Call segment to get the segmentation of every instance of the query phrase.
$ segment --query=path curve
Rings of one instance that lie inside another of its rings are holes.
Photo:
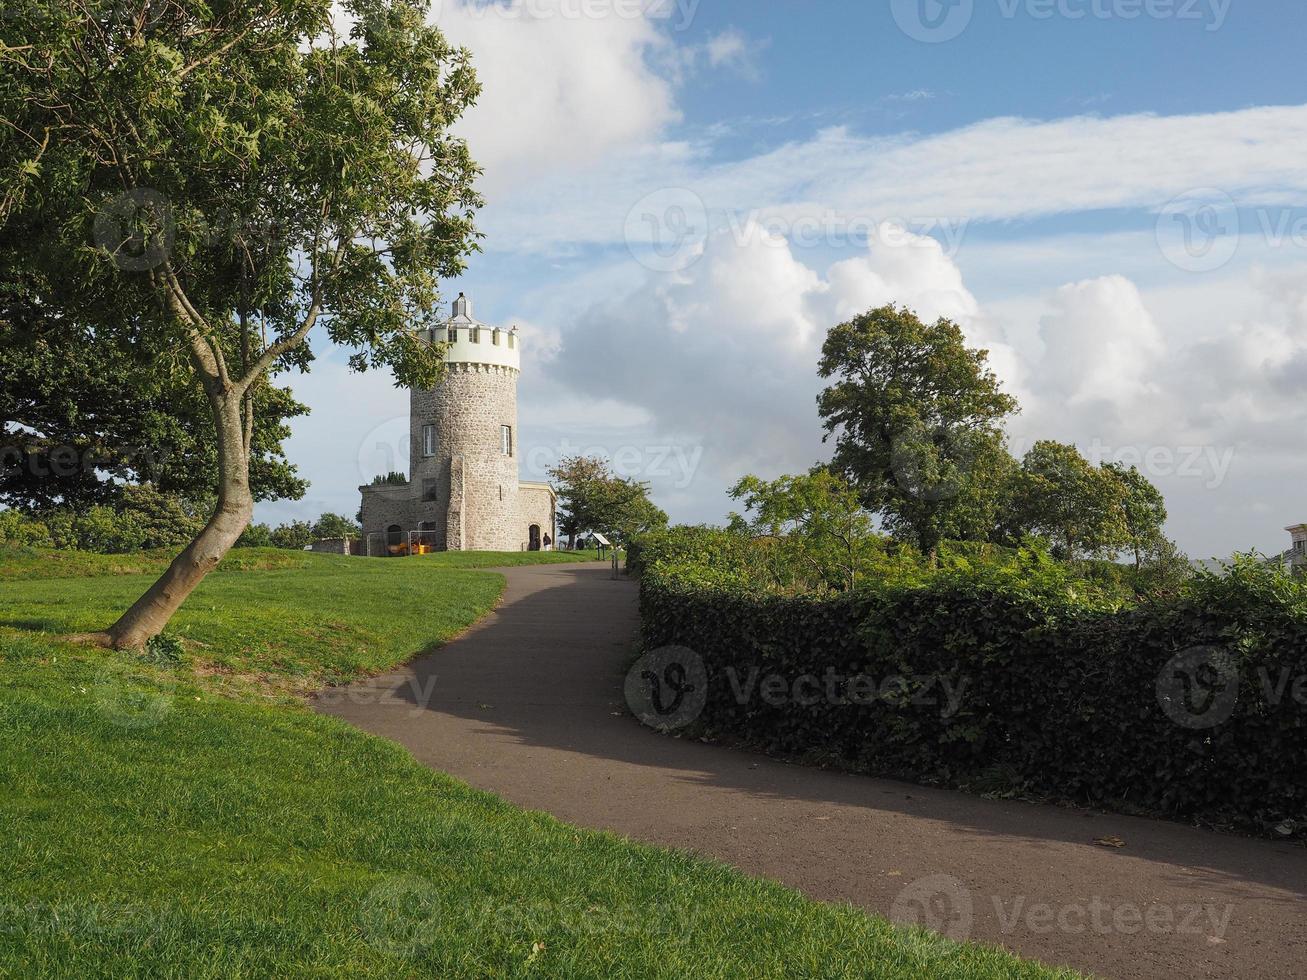
[[[462,637],[401,670],[321,697],[317,708],[406,746],[419,761],[527,808],[545,810],[571,823],[708,855],[801,890],[819,900],[851,903],[888,915],[904,888],[957,890],[941,897],[972,906],[971,939],[1003,945],[1023,955],[1112,978],[1214,977],[1285,978],[1307,975],[1307,848],[1209,833],[1163,822],[1010,802],[783,764],[758,755],[657,735],[626,713],[621,687],[637,630],[637,586],[596,565],[545,565],[500,570],[509,584],[500,606]],[[1114,851],[1092,843],[1107,836],[1121,837],[1127,846]]]

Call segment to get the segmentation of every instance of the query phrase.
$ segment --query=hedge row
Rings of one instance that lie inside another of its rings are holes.
[[[1246,560],[1224,577],[1204,576],[1185,596],[1147,607],[1111,612],[1044,600],[954,578],[921,587],[887,587],[828,598],[770,596],[688,583],[664,566],[647,569],[640,586],[644,649],[685,646],[701,656],[707,669],[707,700],[694,725],[701,735],[733,738],[781,755],[820,757],[860,771],[980,790],[1021,793],[1211,824],[1280,837],[1307,837],[1307,603],[1303,586]],[[859,678],[857,690],[838,678]]]

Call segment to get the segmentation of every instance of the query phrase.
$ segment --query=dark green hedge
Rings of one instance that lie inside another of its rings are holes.
[[[704,735],[730,737],[782,755],[820,756],[858,770],[933,783],[1016,792],[1196,821],[1277,836],[1307,837],[1307,615],[1303,587],[1245,562],[1228,577],[1207,576],[1186,595],[1161,604],[1115,612],[1090,610],[954,578],[921,588],[894,587],[829,598],[767,596],[687,584],[666,571],[645,573],[640,589],[644,648],[680,645],[696,651],[706,663],[710,694],[696,726]],[[1178,724],[1164,711],[1157,680],[1178,653],[1203,650],[1187,668],[1238,682],[1238,697],[1226,721],[1199,729]],[[868,704],[828,704],[824,691],[816,704],[768,703],[757,689],[741,700],[728,669],[739,685],[756,676],[837,675],[908,679],[905,691],[893,685]],[[928,701],[944,680],[963,691],[956,714]]]

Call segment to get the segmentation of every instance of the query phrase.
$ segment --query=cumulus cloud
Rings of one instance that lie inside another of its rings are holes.
[[[558,367],[564,380],[597,394],[647,409],[661,433],[703,449],[700,491],[725,505],[722,489],[745,472],[776,473],[804,470],[827,456],[815,399],[822,386],[816,368],[824,332],[835,322],[878,305],[898,301],[929,317],[948,316],[957,320],[971,336],[992,335],[994,325],[986,321],[952,261],[934,240],[882,228],[866,254],[834,264],[823,277],[799,260],[787,240],[752,225],[739,234],[723,230],[709,237],[698,260],[682,272],[651,275],[634,293],[590,308],[564,334]]]
[[[474,0],[448,0],[433,7],[434,20],[452,42],[468,47],[484,89],[478,103],[459,124],[458,131],[468,139],[474,157],[486,170],[483,188],[491,195],[553,169],[588,165],[616,148],[646,142],[679,117],[673,84],[655,65],[672,44],[654,17],[621,15],[617,8],[595,16],[577,16],[578,5],[561,0],[500,0],[488,4]]]
[[[1163,339],[1135,284],[1121,275],[1116,275],[1064,285],[1051,296],[1052,311],[1041,319],[1041,334],[1046,348],[1040,364],[1041,387],[1054,392],[1069,405],[1108,406],[1127,413],[1138,399],[1156,391],[1155,370],[1164,352]]]
[[[1026,336],[976,300],[953,259],[933,240],[880,228],[867,252],[816,272],[800,261],[789,242],[756,228],[743,237],[723,231],[709,237],[697,262],[679,273],[651,274],[640,288],[591,307],[562,332],[556,380],[649,416],[628,433],[613,428],[594,448],[635,440],[672,442],[703,452],[692,486],[654,484],[654,492],[685,519],[719,519],[728,507],[724,489],[746,471],[769,475],[799,471],[829,456],[814,403],[822,384],[815,371],[821,342],[829,325],[882,303],[901,302],[928,318],[947,316],[961,324],[970,343],[989,348],[991,367],[1024,408],[1008,427],[1018,456],[1040,437],[1072,442],[1096,460],[1116,459],[1139,466],[1166,494],[1175,520],[1186,528],[1198,554],[1214,554],[1274,539],[1275,517],[1246,506],[1250,496],[1281,500],[1259,482],[1284,469],[1285,450],[1300,452],[1307,415],[1307,280],[1302,270],[1257,276],[1243,284],[1251,315],[1196,337],[1182,325],[1169,333],[1161,327],[1143,290],[1120,274],[1069,283],[1048,293]]]

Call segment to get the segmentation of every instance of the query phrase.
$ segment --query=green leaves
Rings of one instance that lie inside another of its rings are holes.
[[[988,351],[967,348],[960,327],[945,318],[927,326],[907,309],[886,305],[831,328],[824,344],[819,367],[821,377],[837,379],[817,399],[828,435],[837,437],[832,467],[855,483],[867,508],[883,513],[890,524],[927,552],[935,549],[945,536],[987,539],[993,530],[1000,482],[991,478],[1006,456],[1000,427],[1002,419],[1018,410],[1016,400],[1003,392],[987,364]]]
[[[143,18],[135,9],[105,2],[69,7],[58,0],[14,0],[0,24],[0,43],[30,47],[27,71],[0,60],[0,115],[13,124],[0,133],[0,197],[18,218],[3,230],[19,232],[28,262],[41,264],[53,286],[42,300],[75,316],[111,311],[110,320],[153,319],[176,339],[195,326],[166,306],[165,269],[221,348],[241,337],[256,355],[279,339],[294,342],[308,317],[325,324],[333,341],[367,352],[359,366],[395,365],[407,375],[430,376],[438,357],[416,357],[389,339],[431,318],[437,279],[457,275],[476,243],[471,217],[481,201],[471,186],[477,171],[464,145],[446,132],[479,91],[465,51],[453,49],[424,19],[425,6],[402,0],[352,0],[341,9],[355,21],[349,38],[329,33],[332,5],[325,0],[261,0],[191,4],[160,2]],[[95,215],[125,190],[145,189],[169,204],[176,240],[146,268],[123,270],[106,254],[72,274],[72,256],[87,243]],[[261,328],[251,333],[240,326],[241,312]],[[350,260],[334,260],[343,246]]]
[[[1021,550],[1005,560],[942,551],[941,568],[925,575],[871,578],[862,589],[840,594],[779,594],[759,587],[760,573],[776,543],[706,528],[675,528],[639,539],[630,559],[641,575],[641,636],[646,649],[685,645],[701,656],[708,668],[709,694],[698,734],[724,737],[795,757],[823,756],[846,767],[925,782],[1008,791],[983,774],[1006,773],[1008,789],[1081,804],[1105,805],[1278,836],[1307,829],[1307,586],[1253,556],[1238,556],[1227,574],[1202,573],[1184,594],[1133,609],[1105,600],[1069,566],[1037,550]],[[864,703],[769,701],[756,693],[740,698],[739,677],[824,678],[828,675],[872,678],[881,696]],[[961,692],[956,700],[941,705],[940,691]]]
[[[548,473],[556,484],[560,509],[559,532],[570,535],[593,530],[608,535],[616,535],[623,543],[642,533],[667,525],[667,515],[648,498],[648,484],[615,476],[604,458],[579,456],[562,458]]]

